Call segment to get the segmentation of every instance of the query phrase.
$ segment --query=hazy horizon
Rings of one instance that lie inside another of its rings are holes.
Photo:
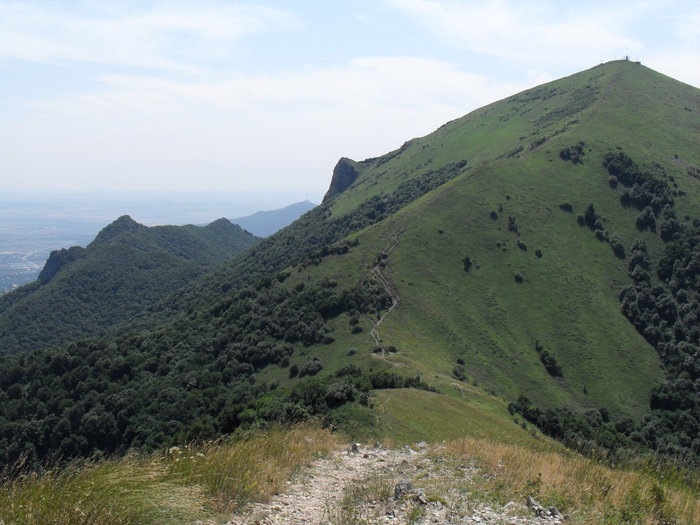
[[[365,0],[326,3],[276,0],[228,2],[221,0],[165,2],[126,0],[122,2],[68,0],[0,1],[0,159],[0,193],[13,189],[157,191],[164,187],[181,191],[244,192],[285,191],[317,201],[328,186],[335,163],[343,156],[358,160],[381,155],[481,106],[532,87],[625,56],[681,81],[700,86],[700,3],[675,0],[660,3],[613,0],[570,3],[539,1]]]
[[[276,210],[303,201],[303,198],[294,200],[286,193],[239,192],[234,195],[206,192],[195,193],[175,192],[85,192],[56,193],[24,192],[6,192],[0,195],[0,292],[11,290],[36,279],[51,251],[72,246],[87,246],[102,229],[122,215],[130,215],[134,220],[147,226],[196,224],[204,225],[223,217],[229,219],[242,218],[260,211]]]

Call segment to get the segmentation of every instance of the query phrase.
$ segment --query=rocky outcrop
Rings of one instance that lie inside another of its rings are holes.
[[[353,182],[357,179],[358,175],[356,168],[356,164],[353,160],[346,158],[341,158],[336,165],[333,171],[333,175],[329,189],[324,197],[323,202],[327,201],[336,195],[341,193],[353,184]]]
[[[75,246],[70,248],[57,250],[52,251],[43,268],[38,277],[41,284],[46,284],[66,265],[74,261],[85,257],[85,249],[79,246]]]

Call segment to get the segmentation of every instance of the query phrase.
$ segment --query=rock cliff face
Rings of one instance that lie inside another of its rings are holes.
[[[75,246],[67,249],[56,250],[52,251],[41,272],[38,277],[41,284],[47,284],[59,271],[63,267],[67,264],[81,258],[85,257],[85,249],[79,246]]]
[[[342,192],[350,186],[356,180],[358,173],[355,167],[356,163],[352,160],[347,158],[341,158],[335,166],[330,186],[323,200],[325,202],[334,196]]]

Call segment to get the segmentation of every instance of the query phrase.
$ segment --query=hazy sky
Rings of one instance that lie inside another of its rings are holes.
[[[700,1],[634,1],[568,2],[397,0],[339,1],[0,1],[0,190],[119,190],[131,192],[161,190],[216,192],[220,194],[288,191],[289,203],[308,197],[318,203],[328,186],[334,164],[343,155],[359,160],[386,153],[411,138],[428,134],[445,122],[518,91],[627,55],[658,71],[700,87]]]

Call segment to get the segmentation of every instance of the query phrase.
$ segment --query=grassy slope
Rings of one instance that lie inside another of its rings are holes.
[[[679,214],[699,215],[698,180],[685,175],[686,167],[700,164],[695,144],[699,143],[697,91],[636,65],[622,62],[608,64],[555,83],[561,97],[545,97],[552,90],[547,86],[516,96],[519,100],[538,94],[529,101],[496,103],[439,129],[434,135],[414,140],[384,164],[376,160],[360,164],[356,185],[332,201],[333,214],[341,215],[369,196],[392,191],[404,180],[463,158],[471,167],[465,174],[420,199],[392,217],[355,235],[361,243],[346,255],[326,257],[320,265],[293,272],[286,286],[331,277],[344,289],[369,276],[375,255],[398,233],[399,243],[388,258],[386,271],[398,289],[401,301],[379,330],[384,344],[398,346],[399,352],[383,359],[372,352],[371,318],[360,319],[364,332],[352,335],[346,314],[331,321],[333,344],[297,347],[291,361],[300,365],[314,354],[324,359],[324,376],[351,362],[365,369],[389,368],[403,374],[419,374],[440,393],[401,389],[377,392],[371,412],[355,404],[341,406],[346,415],[369,423],[365,436],[389,436],[402,443],[424,439],[432,441],[469,435],[495,442],[538,448],[543,444],[514,424],[502,399],[450,376],[458,357],[463,357],[472,380],[509,398],[522,392],[548,406],[566,403],[578,408],[606,406],[613,411],[636,415],[644,408],[650,386],[662,377],[653,351],[620,314],[616,291],[627,282],[625,264],[614,257],[610,247],[576,224],[575,217],[591,201],[606,220],[606,229],[619,233],[627,247],[634,238],[644,238],[654,252],[663,246],[656,236],[633,229],[635,211],[622,209],[601,165],[602,155],[619,145],[639,163],[660,162],[689,195],[676,200]],[[541,115],[565,106],[573,92],[590,83],[598,87],[596,101],[580,114],[542,121]],[[540,363],[532,343],[538,338],[563,366],[564,379],[551,379]],[[588,144],[583,166],[560,161],[558,150],[582,140]],[[259,374],[259,380],[277,382],[281,391],[293,384],[286,369],[273,364]],[[651,114],[667,115],[653,126],[639,109],[625,109],[623,101],[639,102]],[[507,230],[507,216],[515,216],[527,252],[517,248],[515,235]],[[526,480],[544,469],[527,458]],[[475,262],[470,272],[465,274],[461,259],[468,255]],[[561,202],[570,202],[576,211],[570,215],[557,208]],[[520,146],[524,148],[516,157],[493,159]],[[549,140],[530,150],[530,143],[545,135]],[[522,272],[526,282],[515,284],[513,273]],[[503,205],[496,222],[488,214]],[[494,454],[499,468],[505,453]],[[479,440],[476,451],[487,448]],[[480,115],[494,117],[481,123]],[[541,260],[533,254],[541,248]]]
[[[566,405],[583,409],[605,407],[618,414],[636,417],[646,409],[650,387],[663,379],[655,352],[620,313],[617,292],[628,283],[626,264],[615,257],[608,244],[598,241],[589,229],[578,226],[575,219],[592,201],[610,233],[618,233],[626,247],[636,238],[644,239],[654,253],[663,247],[657,236],[634,229],[635,210],[622,208],[601,164],[604,154],[619,146],[641,164],[660,163],[689,196],[678,198],[677,209],[683,214],[699,215],[697,180],[684,174],[687,167],[700,164],[694,145],[700,142],[695,116],[699,111],[697,90],[631,62],[612,62],[495,103],[442,127],[432,135],[411,141],[385,158],[357,163],[360,175],[354,185],[332,201],[332,212],[338,216],[372,195],[390,192],[406,179],[463,159],[469,168],[463,175],[359,235],[360,246],[345,256],[327,258],[322,264],[292,277],[290,283],[329,276],[347,285],[367,276],[374,257],[397,231],[400,242],[388,260],[388,271],[401,296],[400,304],[380,328],[384,344],[397,346],[401,352],[386,359],[406,373],[419,373],[426,377],[439,376],[449,390],[448,376],[461,357],[470,379],[510,399],[522,392],[544,406]],[[364,333],[351,336],[345,319],[336,319],[335,344],[311,350],[336,367],[347,361],[346,350],[355,346],[367,354],[374,343],[369,335],[370,320],[363,320]],[[538,339],[563,367],[564,378],[553,378],[545,370],[533,345]],[[583,164],[577,166],[559,159],[559,150],[584,140],[587,146]],[[520,236],[508,231],[508,216],[516,217]],[[462,260],[467,255],[475,262],[470,272],[464,272]],[[561,202],[572,203],[574,214],[558,209]],[[522,273],[525,283],[515,283],[514,273]],[[652,126],[645,114],[660,115]],[[489,213],[500,209],[497,220],[490,220]],[[527,246],[526,252],[517,247],[518,239]],[[524,148],[515,155],[505,156],[520,146]],[[542,258],[535,257],[535,249],[543,250]]]

